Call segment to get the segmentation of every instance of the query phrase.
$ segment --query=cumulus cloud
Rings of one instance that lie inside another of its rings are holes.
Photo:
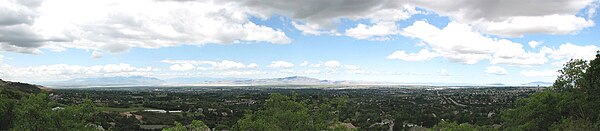
[[[305,24],[291,23],[298,29],[304,33],[316,35],[335,32],[336,24],[343,18],[354,20],[361,19],[365,19],[370,20],[370,27],[364,24],[360,24],[354,29],[376,29],[379,21],[394,22],[410,18],[412,15],[420,13],[415,7],[429,11],[444,16],[449,16],[451,20],[466,24],[472,25],[478,30],[485,33],[509,37],[515,37],[522,36],[526,34],[567,34],[574,33],[588,27],[594,26],[594,22],[590,19],[595,13],[598,4],[592,0],[561,0],[549,2],[544,0],[536,0],[524,2],[517,0],[502,1],[494,0],[479,1],[475,0],[444,1],[424,0],[394,1],[366,1],[344,0],[322,1],[292,1],[252,0],[241,2],[241,4],[250,8],[262,16],[268,16],[272,14],[277,14],[291,17],[293,21],[301,21]],[[362,39],[371,36],[381,35],[383,30],[379,32],[372,30],[368,32],[357,34],[354,32],[346,32],[347,35]],[[588,19],[578,16],[577,13],[584,9],[588,9],[587,12]]]
[[[404,51],[403,50],[394,52],[388,56],[387,55],[387,59],[397,59],[407,61],[422,61],[429,60],[431,59],[439,56],[439,54],[430,51],[425,49],[421,49],[418,53],[407,53]]]
[[[524,76],[531,77],[554,77],[558,76],[559,72],[558,74],[557,70],[525,70],[520,73]]]
[[[187,63],[183,63],[181,64],[175,64],[171,66],[169,66],[169,69],[176,71],[187,71],[195,69],[195,66],[193,64]]]
[[[419,7],[427,9],[444,16],[449,16],[452,20],[472,25],[477,29],[483,32],[503,36],[522,36],[526,34],[536,34],[540,33],[547,34],[567,34],[576,32],[584,28],[593,26],[595,24],[591,21],[576,15],[579,11],[586,8],[595,8],[593,7],[587,7],[592,4],[593,0],[559,0],[550,2],[545,0],[533,0],[525,2],[518,0],[505,0],[501,1],[493,0],[485,0],[487,1],[475,0],[443,1],[426,0],[410,0],[410,2]]]
[[[329,60],[331,61],[326,61],[323,65],[328,68],[334,69],[339,67],[343,65],[338,61],[336,60]]]
[[[414,6],[404,2],[394,1],[361,1],[345,0],[323,1],[302,1],[286,0],[282,1],[262,0],[241,1],[241,4],[248,7],[263,16],[269,16],[273,14],[277,14],[291,17],[294,21],[291,23],[304,34],[316,35],[325,34],[335,34],[339,33],[336,29],[337,25],[342,18],[357,20],[360,19],[366,19],[370,20],[370,24],[386,21],[387,22],[393,22],[410,18],[414,14],[419,13]],[[386,34],[376,30],[387,30],[373,25],[368,27],[364,24],[356,27],[356,31],[361,30],[369,30],[369,33],[356,34],[359,32],[352,32],[347,35],[362,38],[366,37],[383,35]]]
[[[529,44],[528,45],[532,48],[536,48],[537,46],[542,44],[542,42],[535,41],[531,41],[527,43]]]
[[[94,50],[92,53],[91,58],[96,59],[103,57],[103,53],[100,51]]]
[[[596,52],[596,51],[600,50],[599,46],[591,45],[587,45],[583,46],[577,45],[570,43],[564,43],[566,44],[561,44],[558,49],[554,49],[554,50],[546,48],[547,52],[551,52],[550,54],[550,58],[557,60],[574,59],[578,59],[591,60],[595,58]]]
[[[573,15],[558,15],[554,15],[538,16],[515,16],[502,21],[494,22],[492,21],[475,24],[481,31],[492,34],[509,37],[521,37],[526,34],[569,34],[574,33],[585,28],[594,26],[594,22],[591,20],[587,20],[584,18]]]
[[[26,2],[9,0],[0,2],[0,42],[0,50],[27,53],[40,53],[39,48],[50,47],[75,48],[97,50],[102,50],[113,53],[124,52],[134,47],[143,48],[155,48],[185,44],[194,45],[200,45],[212,43],[221,44],[227,44],[245,42],[268,42],[278,44],[290,43],[291,41],[283,31],[262,25],[258,25],[250,21],[250,10],[230,2],[209,2],[151,1],[141,0],[121,1],[117,0],[97,1],[75,1],[61,0]]]
[[[506,39],[499,39],[491,38],[473,30],[471,26],[455,22],[451,22],[445,27],[441,29],[434,26],[424,21],[417,21],[402,30],[402,35],[422,40],[426,46],[430,47],[433,52],[422,50],[416,54],[408,54],[402,51],[398,51],[389,56],[388,59],[400,59],[400,58],[411,61],[427,60],[433,58],[437,54],[451,61],[469,64],[474,64],[484,60],[490,60],[490,63],[495,64],[531,65],[545,64],[548,60],[545,56],[545,52],[537,52],[539,53],[525,51],[521,43],[516,43]]]
[[[379,38],[386,39],[388,38],[386,36],[395,34],[399,33],[399,29],[398,28],[394,22],[380,22],[382,23],[377,23],[371,26],[369,26],[362,24],[358,24],[356,27],[348,29],[345,31],[346,35],[357,39],[375,39]]]
[[[152,75],[157,69],[150,67],[135,67],[129,64],[121,63],[119,64],[96,65],[94,66],[85,66],[62,64],[47,65],[24,67],[13,67],[8,65],[4,65],[0,66],[0,72],[12,72],[14,73],[0,74],[3,78],[12,79],[23,81],[46,81],[63,80],[75,78],[88,77],[96,77],[119,76],[144,75],[145,76]]]
[[[486,73],[498,75],[506,75],[508,72],[503,68],[499,66],[488,66],[485,71]]]
[[[259,65],[255,63],[250,63],[252,64],[249,64],[245,67],[250,68],[255,68],[259,67]]]
[[[308,66],[309,64],[309,62],[307,61],[302,61],[304,62],[299,65],[302,66]]]
[[[100,50],[112,53],[125,52],[132,48],[156,48],[181,45],[225,44],[252,42],[267,42],[277,44],[291,43],[291,39],[280,29],[254,23],[249,18],[267,19],[276,14],[290,18],[291,25],[306,34],[318,35],[322,34],[343,35],[358,39],[375,40],[388,40],[391,36],[400,33],[396,23],[426,10],[432,13],[450,17],[452,21],[472,26],[476,30],[484,33],[510,37],[528,34],[570,34],[595,25],[591,19],[598,4],[592,0],[561,0],[549,2],[542,0],[524,2],[516,0],[502,1],[484,1],[470,0],[448,1],[415,0],[403,1],[361,1],[349,0],[303,1],[283,0],[285,1],[261,0],[235,1],[189,1],[167,0],[156,1],[140,0],[105,0],[101,1],[37,0],[31,1],[9,0],[0,2],[0,50],[23,53],[40,54],[44,48],[62,52],[67,48],[75,48],[89,50]],[[355,26],[343,31],[338,31],[342,18],[361,22]],[[454,59],[485,59],[487,58],[476,54],[461,54]],[[587,19],[575,14],[587,7]]]
[[[344,65],[345,68],[349,70],[358,70],[361,68],[359,66],[355,65]]]
[[[272,61],[270,65],[268,65],[268,67],[275,68],[290,68],[294,66],[295,65],[289,62],[278,60],[280,61]]]
[[[165,63],[174,64],[170,66],[170,69],[176,71],[187,71],[196,69],[203,70],[227,70],[238,69],[251,68],[255,68],[259,66],[255,63],[252,63],[247,65],[243,63],[234,61],[227,60],[217,61],[211,61],[191,60],[162,60],[161,62]]]

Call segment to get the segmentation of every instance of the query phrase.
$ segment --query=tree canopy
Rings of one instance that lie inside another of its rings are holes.
[[[503,127],[507,130],[600,130],[600,96],[600,51],[594,60],[588,61],[576,59],[571,60],[564,65],[564,68],[559,71],[560,74],[552,87],[548,90],[531,95],[527,98],[518,99],[514,109],[507,110],[502,113],[502,117],[504,121]]]
[[[287,96],[275,93],[270,95],[264,106],[264,109],[254,112],[247,112],[244,118],[240,119],[234,127],[235,130],[265,130],[269,131],[274,130],[353,130],[342,126],[335,126],[339,124],[337,120],[336,107],[343,106],[344,100],[336,100],[326,101],[319,104],[317,103],[300,102],[294,101],[293,95],[292,98]]]

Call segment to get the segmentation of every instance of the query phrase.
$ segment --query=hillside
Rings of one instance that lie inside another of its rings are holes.
[[[42,93],[46,92],[50,92],[53,90],[42,86],[25,83],[17,82],[5,81],[1,79],[0,80],[0,94],[5,95],[10,99],[19,99],[24,96],[28,94]]]

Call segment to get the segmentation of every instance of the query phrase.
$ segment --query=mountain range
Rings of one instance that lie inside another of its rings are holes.
[[[165,81],[157,78],[140,76],[131,76],[127,77],[123,76],[118,76],[114,77],[108,77],[86,78],[79,78],[63,81],[58,81],[48,82],[38,83],[49,87],[96,87],[119,86],[156,86],[161,85],[166,82]]]
[[[266,78],[260,79],[238,78],[219,78],[201,77],[179,78],[173,78],[162,80],[157,78],[140,76],[118,76],[114,77],[81,78],[79,78],[63,81],[59,81],[39,83],[38,84],[54,88],[69,87],[104,87],[127,86],[202,86],[225,85],[229,86],[250,85],[413,85],[436,86],[508,86],[501,83],[495,83],[482,85],[478,84],[464,83],[404,83],[379,82],[359,81],[340,81],[324,80],[303,76],[294,76],[279,78]],[[517,85],[515,86],[551,86],[552,82],[545,82],[538,81]]]

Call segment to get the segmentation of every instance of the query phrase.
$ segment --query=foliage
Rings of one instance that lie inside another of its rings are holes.
[[[164,128],[163,131],[187,131],[187,130],[182,124],[178,122],[174,122],[174,126],[172,127]]]
[[[327,130],[329,125],[335,123],[337,120],[335,116],[335,108],[330,105],[335,103],[335,107],[341,107],[345,102],[342,100],[330,102],[329,101],[325,102],[327,104],[316,104],[318,103],[305,104],[308,102],[297,102],[293,100],[295,96],[291,98],[287,96],[279,94],[271,94],[265,104],[264,109],[252,113],[248,112],[234,127],[234,130]]]
[[[577,81],[581,81],[586,70],[589,66],[585,60],[577,59],[572,59],[566,63],[562,69],[557,72],[561,73],[555,81],[552,87],[558,90],[563,90],[567,89],[580,88],[582,83]]]
[[[488,126],[480,126],[472,125],[467,123],[459,124],[455,122],[443,121],[430,128],[432,129],[429,130],[436,131],[493,131],[497,130],[492,127]]]
[[[518,99],[516,105],[518,106],[514,109],[510,109],[502,112],[503,116],[502,117],[505,122],[504,125],[509,130],[544,130],[552,125],[556,121],[560,120],[561,116],[555,114],[559,114],[558,104],[562,99],[562,95],[558,93],[549,91],[538,93],[532,95],[528,98],[524,99]]]
[[[589,65],[583,60],[572,60],[567,63],[563,69],[559,71],[561,73],[552,88],[553,90],[547,90],[543,92],[533,94],[528,98],[519,99],[516,104],[516,108],[507,110],[501,113],[504,121],[504,126],[506,130],[600,130],[600,120],[598,116],[600,113],[600,98],[598,94],[600,94],[600,52],[596,55],[596,59],[592,60]]]
[[[584,75],[584,82],[586,85],[583,90],[590,96],[593,98],[591,99],[600,99],[600,73],[600,51],[598,51],[595,59],[591,61],[590,62],[589,64],[590,66],[586,71]]]
[[[204,124],[205,123],[199,120],[193,120],[191,124],[190,125],[190,130],[193,131],[205,131],[210,130],[209,127]]]
[[[210,131],[210,128],[204,124],[205,123],[199,120],[193,120],[191,124],[187,126],[185,126],[179,122],[174,122],[174,126],[172,127],[168,127],[163,129],[163,131]]]
[[[93,116],[97,113],[92,102],[87,100],[81,105],[67,107],[63,109],[57,108],[53,109],[54,103],[50,100],[46,94],[35,94],[37,95],[32,95],[22,98],[16,106],[15,109],[15,120],[12,130],[26,131],[31,130],[35,131],[40,130],[95,130],[96,127],[89,124],[93,123]]]
[[[9,100],[6,96],[1,93],[3,91],[0,91],[0,130],[7,130],[11,127],[12,123],[11,124],[13,116],[11,115],[13,114],[12,111],[14,104],[11,100]]]
[[[14,123],[13,130],[31,130],[35,131],[42,130],[58,130],[52,122],[54,121],[53,116],[53,112],[51,109],[52,107],[51,102],[48,98],[46,94],[36,94],[38,95],[33,95],[22,98],[20,102],[16,105],[15,114],[16,118]]]

